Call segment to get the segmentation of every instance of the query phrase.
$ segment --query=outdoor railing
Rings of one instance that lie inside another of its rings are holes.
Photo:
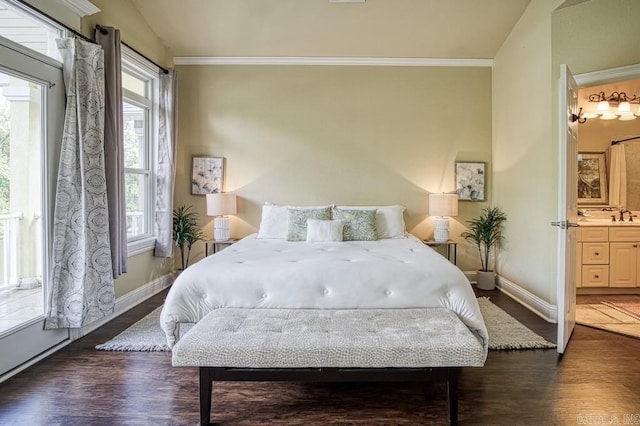
[[[19,241],[20,221],[23,217],[23,213],[13,213],[11,214],[0,215],[0,247],[2,247],[2,252],[0,258],[0,288],[18,284],[18,261],[19,249],[18,245]]]

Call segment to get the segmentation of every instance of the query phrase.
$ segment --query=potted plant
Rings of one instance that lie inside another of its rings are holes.
[[[197,224],[198,216],[196,212],[191,212],[189,211],[192,206],[187,206],[183,205],[173,210],[173,240],[180,250],[181,260],[181,269],[183,270],[188,267],[191,248],[194,243],[202,239],[202,233]]]
[[[462,233],[461,237],[472,243],[478,248],[481,264],[481,268],[478,272],[477,287],[483,290],[491,290],[495,288],[495,272],[489,268],[489,264],[491,251],[495,246],[503,241],[503,224],[507,219],[505,213],[501,211],[499,207],[487,207],[482,210],[481,215],[477,218],[467,221],[468,227],[467,231]]]

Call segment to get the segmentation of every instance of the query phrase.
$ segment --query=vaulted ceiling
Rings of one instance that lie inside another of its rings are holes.
[[[174,56],[240,56],[344,57],[437,58],[493,58],[531,0],[368,0],[364,3],[331,3],[327,0],[131,0]]]

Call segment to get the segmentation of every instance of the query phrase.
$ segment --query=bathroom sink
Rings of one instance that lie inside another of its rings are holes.
[[[578,218],[578,223],[582,226],[640,226],[640,221],[629,222],[627,221],[622,222],[618,221],[612,222],[611,218],[603,218],[583,217]]]

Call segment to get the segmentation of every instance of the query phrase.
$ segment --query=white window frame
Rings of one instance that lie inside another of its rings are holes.
[[[154,249],[156,240],[154,219],[155,215],[155,203],[157,163],[154,159],[156,158],[159,128],[159,71],[158,67],[122,43],[122,71],[141,79],[147,81],[147,96],[142,96],[123,88],[123,101],[147,110],[146,128],[145,130],[147,146],[145,159],[146,169],[144,173],[148,178],[147,196],[145,200],[145,218],[148,228],[146,233],[128,239],[128,257],[136,255]],[[138,173],[140,169],[133,169],[125,168],[125,173],[129,172]]]

